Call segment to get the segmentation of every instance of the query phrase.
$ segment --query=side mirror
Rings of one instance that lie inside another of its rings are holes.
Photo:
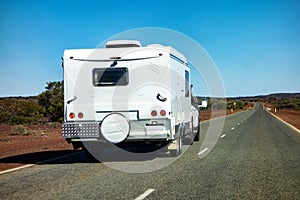
[[[202,108],[207,108],[207,103],[208,105],[207,100],[202,100],[200,105],[197,107]]]

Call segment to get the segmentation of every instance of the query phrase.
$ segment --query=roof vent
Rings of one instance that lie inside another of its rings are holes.
[[[111,41],[108,41],[106,44],[106,48],[119,48],[134,47],[141,47],[141,43],[139,41],[135,40],[115,40]]]

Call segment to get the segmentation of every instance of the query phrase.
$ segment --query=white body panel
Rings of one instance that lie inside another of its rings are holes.
[[[92,49],[65,50],[64,55],[64,100],[65,124],[83,124],[86,122],[97,122],[101,128],[101,121],[108,115],[114,113],[120,114],[126,118],[130,127],[129,135],[126,140],[149,140],[153,139],[164,140],[172,140],[176,138],[178,134],[178,127],[185,127],[186,131],[192,131],[192,120],[192,114],[195,115],[193,118],[198,120],[198,113],[196,111],[192,112],[190,88],[189,77],[189,69],[186,63],[184,56],[171,47],[167,47],[159,45],[151,45],[147,47],[114,48]],[[127,84],[115,85],[109,85],[110,83],[106,82],[107,85],[97,85],[101,80],[97,70],[116,70],[124,69],[127,79]],[[66,138],[78,138],[78,135],[64,134]],[[157,115],[152,117],[151,113],[153,110],[157,111]],[[75,117],[71,118],[69,113],[74,113]],[[79,118],[78,113],[83,113],[83,117]],[[162,109],[166,115],[161,116]]]

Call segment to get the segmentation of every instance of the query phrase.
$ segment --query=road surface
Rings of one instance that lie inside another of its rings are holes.
[[[0,193],[1,199],[137,199],[195,199],[300,199],[300,135],[262,109],[261,105],[257,105],[255,109],[227,116],[223,130],[217,143],[207,156],[203,158],[199,157],[200,150],[205,150],[202,144],[210,122],[201,123],[202,135],[202,142],[194,143],[181,157],[168,166],[156,171],[145,173],[128,173],[110,168],[104,163],[88,163],[84,153],[79,153],[43,164],[35,165],[31,167],[0,175]],[[173,158],[158,154],[158,158],[154,158],[144,161],[149,163],[156,162],[164,162]],[[138,165],[133,159],[120,162],[116,160],[107,161],[107,163],[123,164],[122,163]]]

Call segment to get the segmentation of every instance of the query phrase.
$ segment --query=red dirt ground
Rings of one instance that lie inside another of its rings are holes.
[[[47,152],[58,152],[61,150],[73,150],[72,145],[67,143],[61,136],[61,124],[56,124],[54,125],[38,125],[26,126],[21,125],[21,129],[26,129],[25,133],[17,128],[15,127],[20,127],[20,125],[0,125],[0,171],[8,169],[22,165],[21,163],[30,163],[32,159],[30,157],[31,153],[39,152],[41,157],[37,159],[35,158],[34,160],[40,161],[52,158],[52,156],[49,157],[49,155],[46,157]],[[19,155],[23,155],[22,162],[18,164],[18,159],[7,159]],[[45,158],[42,158],[42,151]],[[57,153],[52,154],[57,156]],[[27,135],[21,135],[27,133]],[[6,160],[12,160],[9,162]],[[27,157],[25,155],[29,155]]]
[[[211,119],[212,112],[210,111],[212,110],[203,110],[200,112],[201,120],[201,121],[205,121]],[[243,109],[233,110],[226,110],[226,115],[228,115],[238,112],[249,109],[253,109],[254,105],[253,103],[249,102],[247,106]],[[216,117],[224,116],[225,111],[223,110],[214,110],[213,116]]]

